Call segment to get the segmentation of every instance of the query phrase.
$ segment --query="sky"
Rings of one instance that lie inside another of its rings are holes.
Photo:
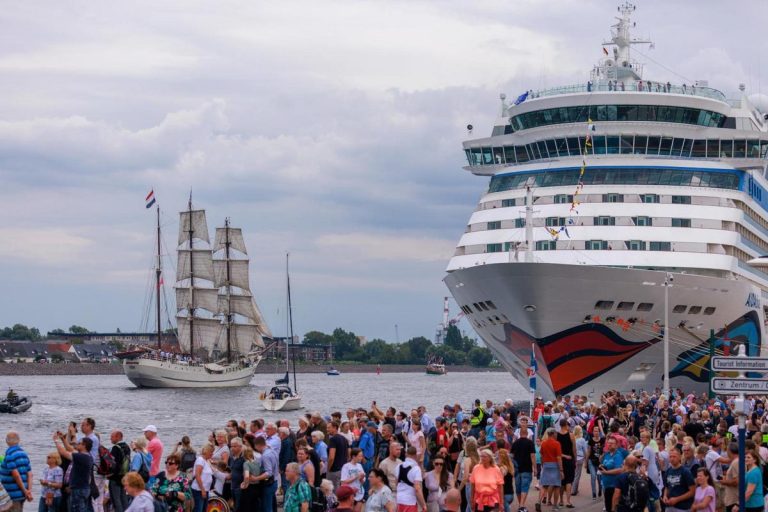
[[[346,329],[367,337],[398,341],[421,335],[432,338],[442,315],[444,269],[488,180],[462,170],[466,124],[474,124],[476,137],[490,134],[501,91],[514,98],[524,90],[585,82],[616,15],[617,2],[588,0],[442,1],[185,1],[5,2],[0,12],[0,215],[0,326],[24,323],[46,330],[76,324],[101,331],[145,329],[146,298],[152,266],[154,215],[144,208],[144,196],[153,188],[162,210],[165,254],[174,256],[178,219],[191,190],[195,206],[207,210],[210,227],[222,225],[225,217],[244,229],[255,297],[276,336],[285,333],[285,252],[290,252],[295,331]],[[759,92],[766,75],[768,4],[758,1],[731,2],[638,0],[636,35],[650,37],[656,45],[633,55],[645,64],[645,78],[680,83],[701,79],[733,96],[742,82],[750,93]],[[172,284],[171,259],[165,283]]]

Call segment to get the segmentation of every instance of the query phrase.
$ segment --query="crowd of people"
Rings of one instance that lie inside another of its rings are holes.
[[[537,512],[545,509],[576,508],[571,498],[586,489],[605,512],[682,511],[727,512],[768,512],[765,495],[768,484],[768,413],[764,397],[747,398],[751,413],[746,422],[746,511],[738,510],[738,451],[733,401],[674,391],[669,399],[658,392],[607,392],[595,402],[584,396],[564,396],[552,401],[537,399],[530,409],[520,410],[510,399],[501,404],[477,401],[465,410],[460,404],[446,405],[436,416],[421,406],[406,412],[376,405],[323,415],[317,412],[275,422],[232,420],[215,427],[197,448],[186,435],[171,447],[164,446],[157,428],[149,424],[130,442],[121,428],[100,434],[92,417],[52,434],[52,448],[37,475],[41,496],[32,495],[33,471],[19,433],[12,431],[5,436],[8,447],[0,467],[0,511],[22,512],[24,504],[37,498],[39,512],[201,512],[215,502],[217,511],[276,512],[279,500],[285,512],[527,512],[531,503]]]

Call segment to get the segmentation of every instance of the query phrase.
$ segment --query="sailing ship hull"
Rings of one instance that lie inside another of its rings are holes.
[[[260,360],[256,360],[249,366],[234,365],[230,367],[225,367],[221,372],[211,372],[203,366],[190,365],[167,361],[143,358],[125,360],[123,364],[125,375],[136,386],[140,388],[224,388],[249,386]]]
[[[297,410],[302,408],[300,395],[281,399],[273,399],[265,398],[262,402],[264,409],[271,411],[284,411]]]
[[[426,370],[426,374],[429,375],[445,375],[446,371],[444,367],[442,368],[430,366],[427,366]]]

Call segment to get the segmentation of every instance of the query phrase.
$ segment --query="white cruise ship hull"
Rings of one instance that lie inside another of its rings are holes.
[[[221,371],[212,371],[204,366],[186,364],[175,362],[145,358],[127,359],[123,364],[125,375],[136,386],[140,388],[221,388],[249,386],[260,360],[255,359],[250,366],[237,365],[223,366]]]
[[[459,305],[471,310],[469,321],[500,362],[524,387],[528,389],[531,351],[534,346],[538,368],[537,394],[547,396],[572,393],[598,397],[605,390],[654,389],[662,385],[664,372],[662,330],[664,318],[664,272],[637,269],[563,264],[510,262],[482,265],[451,271],[444,280]],[[671,385],[687,390],[706,390],[708,385],[709,337],[712,328],[719,337],[746,344],[750,355],[759,355],[764,317],[759,305],[760,289],[746,281],[674,273],[673,286],[669,288],[670,358]],[[731,343],[717,342],[717,353],[730,351]],[[637,310],[641,303],[653,305],[649,311]]]

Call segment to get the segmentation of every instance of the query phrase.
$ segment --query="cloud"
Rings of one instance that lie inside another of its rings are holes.
[[[344,260],[371,261],[382,260],[402,262],[445,262],[452,254],[455,248],[455,241],[403,235],[358,233],[346,233],[344,234],[328,234],[320,236],[315,242],[319,249],[332,253],[336,257]]]
[[[7,242],[0,244],[0,259],[22,261],[32,265],[39,265],[47,267],[66,268],[79,261],[92,245],[92,241],[82,236],[68,232],[62,229],[28,228],[0,228],[0,238]]]

